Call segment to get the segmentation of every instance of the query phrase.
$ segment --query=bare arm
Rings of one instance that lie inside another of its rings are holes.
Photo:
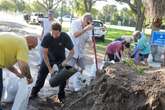
[[[49,61],[48,54],[48,48],[43,48],[43,55],[44,61],[48,68],[50,74],[52,72],[52,68]]]
[[[18,63],[18,65],[23,76],[24,75],[27,79],[28,83],[32,83],[33,81],[30,71],[30,67],[29,66],[26,62],[22,61],[19,60]]]
[[[43,38],[44,32],[44,26],[43,22],[44,22],[43,20],[41,24],[42,30],[42,34],[41,32],[40,40],[44,39]]]
[[[41,41],[43,39],[44,29],[43,27],[42,32],[40,38]]]
[[[7,69],[16,75],[21,78],[22,77],[24,76],[20,74],[22,73],[19,73],[17,69],[13,66],[9,66],[11,67],[7,67],[9,68]]]
[[[90,24],[85,27],[80,31],[74,33],[74,36],[77,37],[78,37],[87,31],[92,29],[93,25],[92,27],[92,24]]]
[[[71,49],[69,52],[68,56],[66,58],[62,63],[63,66],[66,65],[69,60],[73,57],[74,53],[74,49]]]

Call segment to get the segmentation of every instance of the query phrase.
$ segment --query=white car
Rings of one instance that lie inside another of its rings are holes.
[[[65,22],[70,22],[71,20],[75,20],[77,18],[72,17],[71,19],[71,15],[65,15],[62,17],[62,21]],[[60,23],[61,21],[61,17],[57,17],[57,19]]]
[[[94,37],[97,38],[101,39],[103,42],[105,38],[105,32],[106,34],[105,30],[105,27],[103,23],[104,22],[102,22],[99,20],[93,20],[94,32]]]
[[[41,13],[32,13],[30,17],[30,23],[38,24],[41,23],[41,19],[45,16]]]

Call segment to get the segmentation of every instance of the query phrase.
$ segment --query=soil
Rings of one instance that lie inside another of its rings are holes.
[[[117,64],[108,66],[103,70],[98,72],[96,80],[86,89],[75,95],[71,95],[67,97],[66,102],[63,107],[62,110],[165,110],[165,70],[156,70],[151,72],[145,71],[149,73],[144,73],[144,75],[140,75],[131,68],[124,64],[121,63]]]

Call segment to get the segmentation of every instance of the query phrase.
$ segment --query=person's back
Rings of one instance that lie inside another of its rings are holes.
[[[142,32],[141,37],[138,42],[137,44],[139,49],[139,52],[142,54],[149,54],[150,52],[150,46],[149,41],[146,36],[145,36]]]
[[[122,48],[122,42],[120,41],[113,41],[112,43],[108,44],[106,52],[109,54],[114,54],[115,52],[119,52]]]
[[[15,64],[18,59],[26,62],[28,61],[28,48],[25,38],[21,37],[18,37],[17,35],[9,33],[0,33],[0,68],[8,67],[14,64]]]

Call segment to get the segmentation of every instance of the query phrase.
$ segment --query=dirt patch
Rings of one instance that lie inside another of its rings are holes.
[[[96,81],[94,81],[92,85],[88,88],[87,89],[76,94],[76,97],[73,93],[72,95],[67,97],[66,102],[66,103],[62,109],[65,110],[164,110],[165,106],[165,76],[163,72],[164,71],[158,71],[150,72],[149,74],[139,75],[132,69],[128,66],[123,64],[116,64],[114,65],[109,66],[105,69],[108,71],[101,70],[103,71],[98,72],[98,76],[99,76]]]

